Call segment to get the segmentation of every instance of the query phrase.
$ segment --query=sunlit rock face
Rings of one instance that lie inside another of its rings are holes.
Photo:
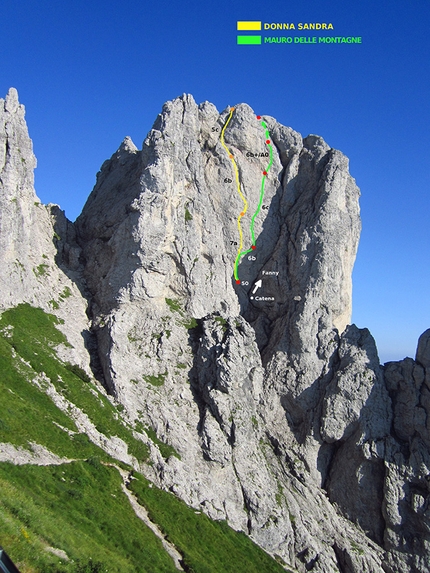
[[[189,94],[166,103],[140,149],[127,137],[100,169],[95,186],[75,224],[66,220],[58,207],[36,205],[32,176],[34,161],[21,107],[13,89],[1,106],[2,226],[3,285],[13,285],[1,300],[5,308],[25,299],[47,308],[57,299],[64,325],[81,363],[89,364],[107,390],[124,406],[123,416],[142,423],[180,454],[165,459],[154,445],[146,476],[215,519],[226,519],[296,571],[372,573],[429,571],[428,450],[430,439],[430,330],[420,337],[416,358],[381,366],[370,331],[351,325],[351,275],[360,234],[359,191],[349,173],[347,158],[315,135],[304,137],[269,116],[258,116],[244,103],[220,112],[209,102],[197,105]],[[33,272],[46,263],[46,274]],[[23,266],[13,272],[16,258]],[[71,294],[60,297],[67,285]]]
[[[19,103],[16,89],[11,88],[4,100],[0,100],[0,309],[9,308],[25,301],[55,314],[65,323],[59,326],[67,335],[71,346],[58,349],[63,358],[69,360],[90,372],[90,356],[86,348],[89,344],[89,322],[86,314],[87,302],[82,295],[83,285],[80,279],[82,269],[79,263],[80,249],[75,240],[75,230],[57,205],[42,205],[34,190],[34,172],[36,161],[24,116],[25,112],[24,106]]]

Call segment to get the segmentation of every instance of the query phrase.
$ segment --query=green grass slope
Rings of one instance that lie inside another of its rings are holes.
[[[13,465],[7,462],[0,463],[0,543],[23,573],[169,573],[176,570],[173,562],[154,533],[137,517],[121,487],[122,479],[111,458],[89,440],[87,434],[78,432],[73,419],[58,408],[43,389],[51,382],[58,392],[86,413],[98,430],[107,436],[120,436],[127,444],[130,452],[142,461],[148,459],[148,448],[133,436],[131,425],[123,421],[118,410],[78,367],[61,362],[54,351],[58,343],[67,344],[65,337],[56,327],[58,323],[56,318],[24,303],[3,313],[0,318],[0,441],[31,449],[30,442],[39,443],[58,456],[76,460],[56,466]],[[184,557],[184,569],[190,573],[267,573],[286,571],[245,535],[234,531],[225,523],[212,521],[202,514],[198,514],[171,494],[159,490],[138,473],[133,473],[136,478],[130,486],[140,503],[146,507],[152,519]],[[143,429],[155,443],[163,445],[152,430]]]
[[[140,504],[145,506],[152,521],[156,522],[162,531],[181,553],[188,572],[194,573],[285,573],[285,569],[256,545],[243,533],[232,530],[225,521],[213,521],[204,514],[191,509],[187,505],[172,494],[156,488],[140,474],[134,474],[135,479],[131,481],[130,488],[136,496]]]
[[[103,466],[97,459],[91,458],[85,462],[74,462],[57,466],[17,466],[7,463],[0,463],[0,542],[23,573],[100,573],[104,572],[117,573],[152,572],[171,573],[177,571],[172,560],[154,533],[138,519],[121,488],[122,478],[116,468]],[[66,552],[68,560],[57,556],[47,550],[48,546]]]
[[[78,436],[71,440],[67,432],[58,427],[58,424],[73,431],[77,431],[74,422],[57,408],[52,401],[30,381],[42,374],[47,377],[59,393],[83,411],[101,433],[107,436],[118,436],[127,443],[129,452],[140,460],[145,460],[148,455],[148,448],[133,436],[131,428],[122,422],[114,406],[77,366],[60,361],[55,352],[55,347],[60,344],[68,344],[63,334],[56,328],[57,318],[27,304],[22,304],[3,313],[0,319],[0,391],[5,398],[0,413],[0,441],[10,441],[16,445],[26,445],[28,441],[34,441],[43,445],[58,455],[76,457],[95,454],[94,447],[89,446],[84,452],[81,447],[86,438]]]

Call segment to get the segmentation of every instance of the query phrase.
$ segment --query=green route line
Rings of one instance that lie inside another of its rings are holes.
[[[240,280],[238,276],[238,266],[241,258],[247,254],[252,252],[256,249],[254,230],[255,220],[261,209],[264,197],[264,191],[265,181],[269,171],[273,163],[273,149],[270,143],[270,134],[264,121],[261,121],[261,126],[265,129],[266,143],[269,148],[270,159],[267,168],[263,171],[263,175],[261,184],[259,202],[257,208],[253,215],[251,219],[250,231],[252,240],[252,244],[251,248],[242,252],[238,252],[235,262],[234,267],[234,275],[236,283],[240,284]]]
[[[264,188],[266,177],[267,176],[263,175],[261,184],[260,197],[258,205],[256,210],[252,217],[250,229],[252,241],[252,245],[255,245],[254,227],[255,219],[260,212],[264,197]],[[273,163],[273,151],[272,146],[269,142],[268,147],[269,147],[270,159],[269,163],[265,171],[268,173]],[[261,125],[265,129],[265,133],[266,139],[270,141],[270,134],[264,121],[261,121]]]
[[[234,265],[234,277],[237,284],[241,282],[238,275],[238,266],[240,261],[243,256],[254,251],[256,247],[254,230],[255,220],[261,209],[264,197],[264,191],[265,181],[269,171],[273,163],[273,149],[271,144],[270,135],[265,122],[261,121],[261,125],[265,130],[266,144],[268,145],[270,157],[269,163],[263,174],[260,191],[259,203],[251,219],[250,230],[252,241],[252,245],[250,249],[242,251],[243,245],[243,235],[241,225],[241,219],[246,214],[248,207],[248,203],[241,190],[239,176],[238,168],[233,156],[225,144],[224,137],[225,131],[231,119],[235,108],[233,107],[230,111],[228,118],[221,132],[221,144],[227,152],[234,168],[237,190],[245,206],[238,217],[237,222],[239,234],[239,246]],[[257,119],[260,120],[261,116],[257,116]]]

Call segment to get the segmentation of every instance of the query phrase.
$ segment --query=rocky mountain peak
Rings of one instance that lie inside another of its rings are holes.
[[[430,427],[430,329],[420,337],[416,358],[381,366],[371,332],[349,324],[351,313],[351,276],[360,233],[359,190],[349,172],[348,159],[315,134],[306,137],[241,103],[220,112],[209,101],[199,105],[187,94],[166,103],[139,150],[128,136],[100,169],[95,186],[75,224],[68,222],[57,206],[39,206],[32,198],[32,149],[15,91],[11,91],[0,107],[3,167],[1,178],[1,285],[4,308],[25,300],[57,313],[65,322],[62,327],[73,347],[74,361],[95,374],[119,404],[126,420],[156,437],[151,450],[151,463],[140,468],[155,484],[174,493],[198,511],[229,522],[296,571],[371,573],[427,572],[430,553],[428,494]],[[175,455],[162,455],[166,445]],[[27,150],[21,162],[18,149]]]
[[[18,108],[20,105],[18,99],[18,93],[16,89],[17,88],[11,87],[8,92],[4,101],[4,105],[5,111],[7,111],[10,113],[15,113]]]
[[[0,99],[0,174],[2,183],[12,199],[18,200],[24,196],[30,199],[36,199],[33,186],[34,180],[34,169],[36,165],[36,159],[33,153],[32,143],[29,137],[25,117],[25,107],[19,103],[17,90],[11,87],[5,99]]]

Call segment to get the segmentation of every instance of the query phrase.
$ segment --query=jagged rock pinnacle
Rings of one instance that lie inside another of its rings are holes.
[[[67,259],[76,261],[79,257],[79,247],[73,243],[74,229],[56,205],[43,206],[34,191],[34,170],[36,162],[25,119],[25,107],[19,103],[17,90],[11,87],[5,99],[0,99],[0,307],[5,309],[26,301],[47,311],[56,311],[61,318],[74,314],[76,318],[75,324],[65,326],[70,340],[74,342],[74,349],[65,349],[65,356],[89,370],[89,356],[81,344],[81,332],[88,328],[88,320],[85,314],[86,303],[79,294],[78,286],[59,268],[61,257],[59,251],[64,249],[67,240]],[[57,303],[65,288],[77,297],[68,297],[61,306]],[[69,276],[76,278],[73,270]]]

